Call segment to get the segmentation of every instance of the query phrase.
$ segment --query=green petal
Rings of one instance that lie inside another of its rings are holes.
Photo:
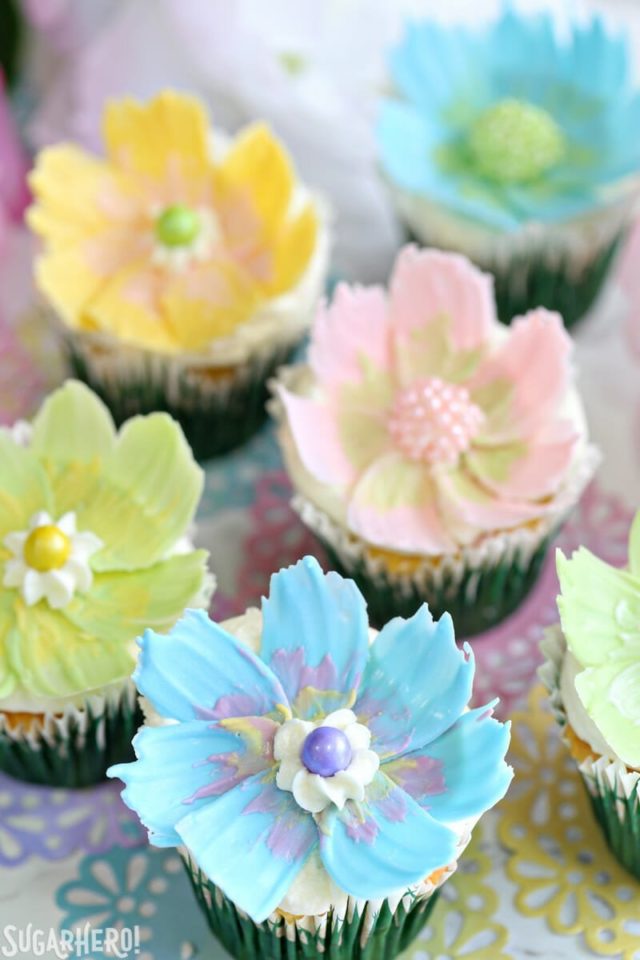
[[[25,529],[33,514],[41,510],[52,511],[52,500],[51,489],[44,469],[30,450],[18,446],[7,433],[0,431],[0,541],[9,533]]]
[[[111,415],[101,400],[86,386],[76,381],[68,381],[46,399],[33,422],[34,431],[31,448],[42,459],[65,463],[71,461],[87,462],[96,459],[104,459],[112,452],[116,434]]]
[[[66,617],[85,631],[96,634],[111,642],[121,642],[139,637],[148,626],[157,631],[169,630],[186,608],[197,603],[205,582],[208,555],[207,551],[200,550],[187,554],[177,555],[152,567],[130,573],[106,573],[97,575],[89,595],[83,596],[77,595],[64,612]]]
[[[636,658],[632,660],[622,660],[587,669],[576,677],[576,689],[587,712],[615,753],[630,767],[640,767],[640,659]]]
[[[640,575],[640,511],[638,511],[632,523],[629,536],[629,565],[631,573],[635,575]]]
[[[19,598],[16,603],[17,628],[9,638],[9,653],[12,667],[27,691],[38,696],[59,698],[76,695],[106,686],[131,674],[135,663],[133,652],[127,644],[109,642],[76,626],[66,619],[63,612],[50,609],[43,601],[30,609]]]
[[[583,667],[596,666],[612,659],[624,659],[633,656],[640,657],[640,582],[630,573],[615,569],[596,557],[584,548],[580,548],[569,560],[558,551],[557,566],[561,589],[558,604],[563,629],[570,649]]]
[[[17,682],[16,677],[11,667],[9,656],[9,638],[15,627],[14,601],[16,596],[14,591],[0,591],[0,700],[10,695],[16,687]]]
[[[113,452],[104,465],[104,474],[90,495],[77,508],[79,529],[91,530],[103,539],[106,545],[94,558],[93,566],[96,571],[127,570],[149,566],[164,557],[192,522],[204,484],[204,473],[196,463],[179,426],[166,414],[158,413],[129,420],[122,429]]]

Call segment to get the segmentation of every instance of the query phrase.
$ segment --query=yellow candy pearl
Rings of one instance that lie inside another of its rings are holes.
[[[50,524],[35,528],[29,535],[24,546],[24,560],[29,567],[40,572],[46,572],[63,567],[70,554],[72,546],[71,541],[57,526]]]

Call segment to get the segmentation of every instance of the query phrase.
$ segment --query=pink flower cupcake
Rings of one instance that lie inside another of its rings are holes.
[[[284,369],[275,388],[278,399],[273,403],[283,454],[295,490],[294,507],[324,545],[335,568],[356,580],[368,601],[372,622],[380,624],[394,615],[410,616],[425,599],[435,617],[448,609],[465,637],[498,623],[518,606],[536,579],[548,547],[594,471],[597,455],[589,443],[583,409],[572,380],[572,345],[558,314],[537,308],[505,329],[497,320],[492,278],[476,269],[462,256],[407,246],[398,256],[388,289],[340,286],[330,306],[321,307],[314,326],[308,364]]]

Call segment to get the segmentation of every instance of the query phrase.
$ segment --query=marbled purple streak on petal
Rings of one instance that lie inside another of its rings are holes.
[[[274,818],[266,839],[266,846],[276,857],[289,861],[299,860],[306,856],[310,846],[309,841],[308,822],[311,815],[297,806],[290,793],[281,790],[273,783],[266,782],[263,791],[243,809],[242,815],[257,813],[266,814]]]
[[[306,650],[301,646],[292,651],[282,648],[275,650],[270,665],[283,681],[283,685],[290,690],[298,690],[292,705],[294,714],[307,719],[317,717],[352,703],[354,698],[354,692],[360,684],[361,676],[354,672],[354,691],[344,691],[336,666],[331,656],[327,653],[317,666],[313,667],[305,663]],[[346,667],[346,673],[353,671],[353,661]]]
[[[182,802],[189,804],[201,799],[219,796],[232,789],[248,777],[267,769],[273,762],[273,740],[279,725],[267,717],[249,717],[243,716],[221,721],[220,726],[237,735],[239,742],[239,750],[221,754],[214,754],[201,761],[198,765],[212,764],[212,782],[201,787]]]
[[[211,708],[194,705],[194,711],[198,719],[207,720],[224,720],[229,718],[244,717],[254,714],[268,714],[272,708],[270,700],[257,691],[250,694],[245,691],[238,691],[231,694],[226,694],[220,697]]]
[[[407,817],[407,804],[404,793],[401,789],[397,788],[392,791],[378,803],[378,809],[385,819],[391,822],[398,823],[404,822]]]
[[[384,744],[384,755],[400,755],[410,746],[414,730],[411,726],[411,713],[408,707],[393,711],[393,701],[380,699],[374,696],[369,690],[365,690],[359,697],[357,705],[357,717],[359,722],[368,727],[372,735],[371,749],[377,750],[376,741],[381,740]]]
[[[362,818],[356,813],[350,811],[345,818],[346,822],[346,830],[347,834],[356,844],[361,843],[372,845],[375,841],[379,833],[379,828],[376,822],[372,819],[366,817]]]
[[[446,792],[446,787],[443,764],[440,760],[426,755],[416,756],[409,754],[398,759],[390,761],[384,764],[382,769],[399,787],[420,802],[422,806],[428,809],[428,805],[423,802],[424,797],[440,795]]]

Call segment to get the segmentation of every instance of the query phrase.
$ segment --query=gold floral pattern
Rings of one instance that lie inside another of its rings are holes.
[[[544,701],[544,689],[536,686],[530,697],[528,713],[514,714],[511,761],[516,771],[514,785],[501,806],[499,833],[501,841],[513,853],[507,864],[507,874],[517,887],[514,906],[526,917],[545,919],[550,929],[560,935],[580,937],[581,942],[596,954],[634,960],[640,957],[640,924],[638,920],[638,886],[633,877],[620,866],[609,850],[595,819],[575,764],[561,741],[559,730]]]

